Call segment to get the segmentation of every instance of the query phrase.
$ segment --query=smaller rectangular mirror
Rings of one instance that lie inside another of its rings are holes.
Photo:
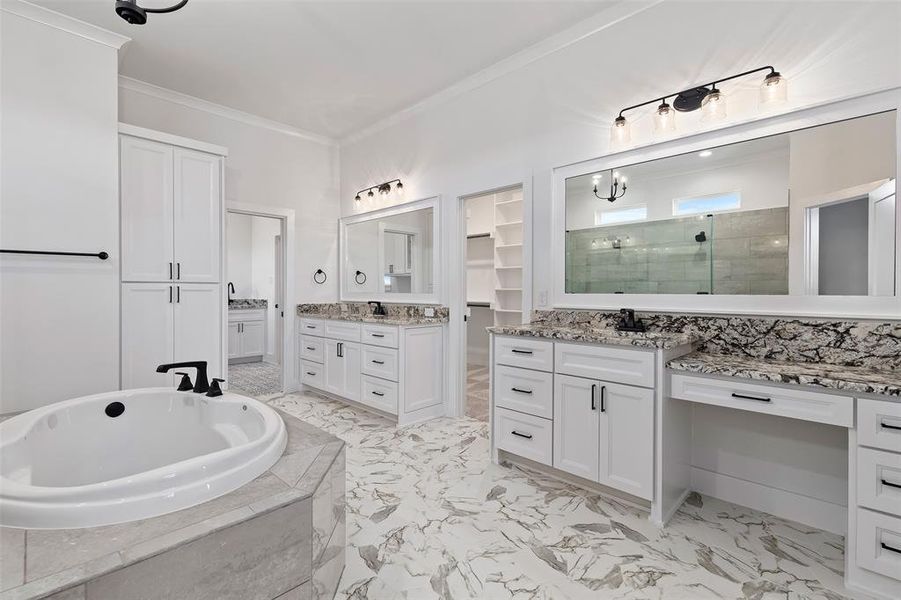
[[[341,275],[342,300],[383,300],[401,302],[438,302],[435,283],[438,261],[435,241],[437,237],[437,207],[432,199],[341,219],[342,254]]]

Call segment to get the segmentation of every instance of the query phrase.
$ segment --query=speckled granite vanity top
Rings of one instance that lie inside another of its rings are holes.
[[[301,304],[297,306],[297,316],[306,318],[338,320],[403,326],[420,325],[439,325],[448,322],[449,312],[447,307],[419,305],[385,304],[384,308],[388,314],[383,316],[373,316],[372,307],[366,303],[357,303]],[[425,316],[426,309],[434,310],[434,316]]]
[[[233,299],[228,302],[228,310],[264,309],[268,307],[268,299],[251,299],[247,298],[245,299]]]
[[[613,328],[573,327],[567,327],[545,322],[539,322],[516,326],[501,326],[489,327],[488,331],[496,335],[519,336],[545,338],[557,340],[650,348],[669,349],[684,345],[692,344],[699,339],[691,334],[663,332],[620,332]]]
[[[3,546],[1,599],[6,600],[39,598],[88,581],[272,511],[312,495],[344,447],[344,441],[279,410],[286,426],[288,435],[287,446],[281,458],[265,473],[249,483],[225,495],[193,507],[152,518],[116,525],[80,529],[34,530],[0,528]]]
[[[725,355],[700,352],[694,352],[667,362],[668,368],[676,371],[743,378],[764,381],[824,387],[855,393],[867,393],[901,397],[901,370],[807,362],[786,362],[736,355]]]

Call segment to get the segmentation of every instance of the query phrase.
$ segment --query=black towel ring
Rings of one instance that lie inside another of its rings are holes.
[[[366,283],[367,278],[365,274],[361,271],[357,269],[355,276],[355,281],[358,285],[362,285]],[[361,279],[362,276],[362,281]]]
[[[320,268],[313,275],[313,281],[318,284],[322,284],[326,282],[327,278],[327,274]]]

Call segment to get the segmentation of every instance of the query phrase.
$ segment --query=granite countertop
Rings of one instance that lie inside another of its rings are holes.
[[[3,548],[1,599],[6,600],[39,598],[87,581],[258,516],[278,509],[305,497],[311,496],[344,446],[344,441],[278,410],[285,423],[288,436],[286,448],[281,458],[268,471],[249,483],[225,495],[192,507],[160,516],[122,524],[80,529],[38,530],[0,528]]]
[[[885,369],[824,364],[820,363],[786,362],[735,355],[722,355],[699,352],[694,352],[667,362],[667,367],[676,371],[734,377],[771,382],[815,386],[855,393],[867,393],[901,397],[901,372]]]
[[[336,320],[353,322],[372,323],[386,325],[408,326],[411,325],[441,325],[447,322],[445,319],[438,318],[411,316],[399,316],[393,315],[385,316],[381,316],[354,314],[341,314],[298,312],[298,316],[302,318]]]
[[[268,307],[268,299],[262,299],[242,298],[240,299],[232,299],[228,301],[228,310],[264,309]]]
[[[698,338],[690,334],[661,332],[623,332],[610,328],[565,327],[538,322],[517,326],[499,326],[489,327],[488,331],[497,335],[518,336],[544,338],[567,341],[629,346],[658,349],[668,349],[697,342]]]

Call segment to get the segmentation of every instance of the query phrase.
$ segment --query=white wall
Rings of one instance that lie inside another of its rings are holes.
[[[253,216],[252,221],[252,237],[251,256],[252,264],[251,277],[253,293],[253,297],[268,300],[267,315],[267,337],[266,360],[273,361],[276,355],[275,349],[277,338],[275,329],[277,309],[275,307],[276,302],[275,291],[275,269],[276,265],[275,238],[280,234],[281,224],[279,220],[265,217]]]
[[[233,213],[227,213],[226,220],[226,228],[227,264],[226,273],[227,281],[234,285],[235,290],[231,297],[236,298],[255,298],[252,283],[252,215]]]
[[[119,97],[120,119],[124,122],[195,139],[227,147],[229,152],[226,162],[225,192],[226,202],[292,209],[296,210],[296,276],[293,302],[328,302],[336,300],[338,287],[337,261],[338,179],[338,149],[333,146],[238,121],[129,89],[122,88]],[[313,273],[320,267],[328,274],[327,282],[321,286],[312,281]]]
[[[341,145],[341,199],[343,214],[358,212],[352,200],[355,191],[372,182],[402,177],[408,199],[442,195],[445,236],[455,230],[455,198],[534,177],[533,291],[537,302],[551,287],[551,182],[552,168],[609,153],[609,125],[622,107],[656,97],[659,93],[771,63],[790,79],[790,104],[785,110],[901,85],[901,59],[892,40],[897,40],[901,5],[895,3],[663,2],[493,80],[487,77],[472,91],[435,103],[368,136]],[[758,79],[720,86],[730,95],[730,119],[743,119],[755,114]],[[642,115],[634,125],[633,136],[637,141],[645,137],[650,117]],[[684,117],[682,134],[697,130],[695,115]],[[390,198],[364,206],[365,211],[398,202]],[[610,10],[630,10],[631,2]],[[741,27],[726,27],[725,23],[741,23]]]
[[[77,396],[114,390],[119,388],[119,262],[117,94],[117,48],[116,37],[33,6],[4,1],[0,15],[2,124],[0,128],[0,209],[0,244],[3,248],[69,251],[110,252],[110,259],[4,255],[0,260],[0,413],[29,409]],[[20,11],[53,22],[53,27],[8,11]],[[113,46],[89,38],[94,33],[113,41]],[[65,30],[70,24],[79,34]]]

